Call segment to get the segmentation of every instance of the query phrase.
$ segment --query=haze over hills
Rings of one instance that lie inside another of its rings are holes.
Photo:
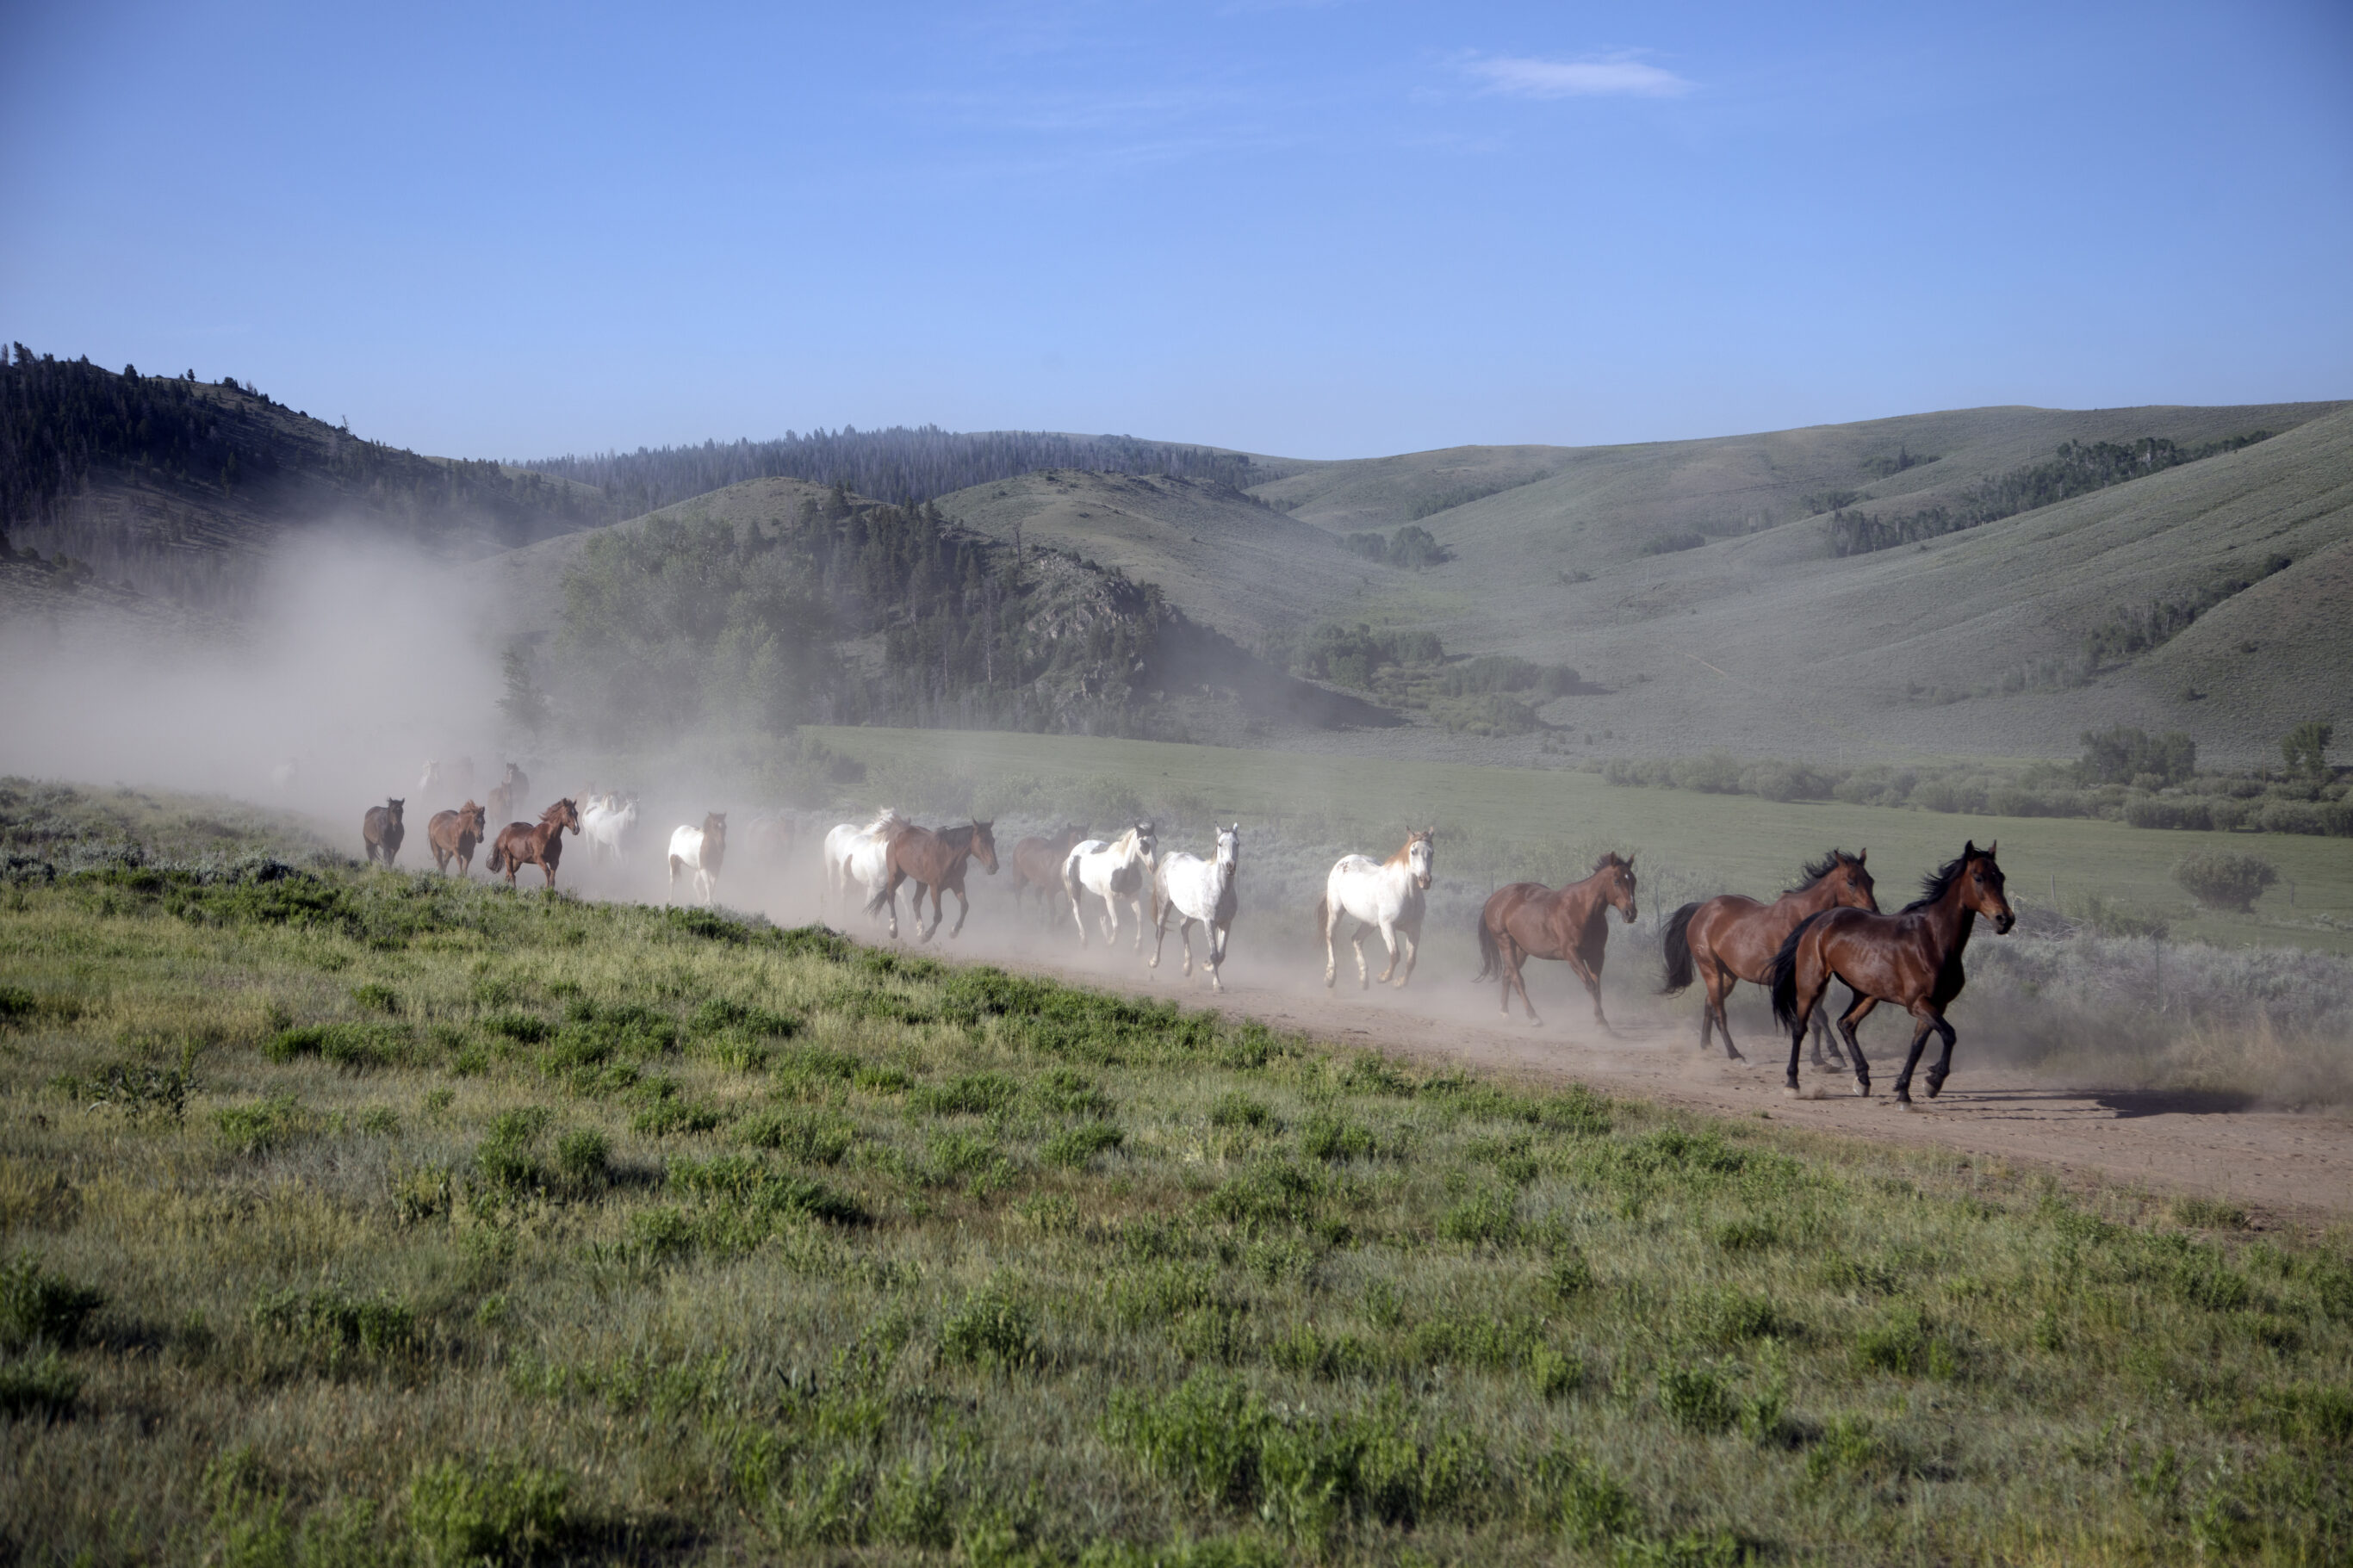
[[[1260,703],[1252,725],[1195,715],[1199,737],[1342,750],[1370,744],[1483,761],[1730,751],[1753,755],[2070,754],[2082,729],[2119,722],[2189,730],[2215,758],[2254,759],[2300,718],[2353,719],[2353,405],[2069,410],[1989,407],[1711,439],[1602,447],[1478,447],[1335,462],[1292,459],[1116,437],[894,429],[569,461],[561,475],[423,457],[365,442],[245,387],[115,373],[21,354],[6,370],[0,521],[19,555],[0,566],[7,605],[56,601],[64,591],[150,611],[235,611],[254,563],[288,533],[331,522],[418,545],[497,584],[499,635],[543,644],[564,628],[564,582],[596,537],[640,535],[654,518],[727,522],[745,542],[783,539],[816,511],[884,519],[881,499],[800,476],[754,476],[624,521],[630,500],[768,468],[866,477],[898,498],[889,517],[934,516],[971,578],[947,613],[965,648],[990,648],[1019,628],[972,629],[1029,600],[987,596],[1010,563],[1053,552],[1061,603],[1118,624],[1169,609],[1226,649],[1208,662],[1229,674],[1248,649],[1294,663],[1306,645],[1370,628],[1354,660],[1308,659],[1335,701]],[[1518,695],[1473,717],[1424,700],[1468,655],[1528,661],[1481,668]],[[2045,499],[2062,449],[2108,464],[2097,489],[2003,516],[1994,492]],[[876,669],[894,611],[860,598],[836,657]],[[924,721],[992,723],[988,703],[934,706],[965,680],[943,665]],[[1829,517],[1862,519],[1903,543],[1840,556]],[[1408,566],[1383,562],[1381,536],[1413,524],[1435,544]],[[1381,637],[1420,637],[1407,674],[1370,679]],[[1071,691],[1104,686],[1099,654],[1060,667]],[[1075,454],[1104,469],[1019,465]],[[1023,721],[1060,723],[1062,697]]]

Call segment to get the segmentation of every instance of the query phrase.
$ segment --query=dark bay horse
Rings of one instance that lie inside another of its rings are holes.
[[[460,876],[470,875],[471,857],[485,833],[485,809],[470,799],[459,809],[439,811],[428,820],[428,843],[439,870],[446,872],[451,860],[458,861]]]
[[[1018,909],[1025,892],[1033,889],[1039,894],[1050,928],[1058,918],[1059,903],[1064,892],[1060,868],[1073,847],[1088,837],[1085,825],[1066,825],[1052,837],[1026,837],[1018,842],[1012,853],[1013,892]]]
[[[1583,981],[1591,997],[1596,1023],[1606,1030],[1609,1027],[1601,1007],[1599,986],[1607,938],[1606,910],[1614,907],[1628,924],[1637,919],[1637,880],[1630,859],[1610,852],[1600,857],[1589,876],[1554,891],[1538,882],[1515,883],[1496,890],[1486,902],[1475,929],[1482,962],[1479,981],[1501,974],[1503,1012],[1508,1016],[1510,996],[1516,988],[1532,1024],[1541,1023],[1529,997],[1520,967],[1526,957],[1567,960]]]
[[[1786,890],[1769,905],[1735,893],[1682,906],[1671,917],[1664,930],[1664,980],[1660,994],[1676,994],[1692,984],[1695,972],[1706,989],[1699,1046],[1706,1050],[1712,1030],[1720,1032],[1727,1059],[1745,1060],[1731,1039],[1725,1000],[1740,981],[1769,986],[1774,958],[1789,933],[1809,916],[1836,906],[1878,912],[1873,879],[1865,868],[1867,849],[1852,857],[1835,847],[1826,857],[1802,868],[1800,884]],[[1813,1064],[1823,1066],[1823,1041],[1828,1033],[1827,1016],[1818,1012],[1813,1021]],[[1831,1066],[1843,1068],[1833,1043]]]
[[[920,938],[928,942],[943,919],[942,894],[952,890],[959,899],[959,917],[949,936],[957,935],[970,907],[964,885],[967,862],[977,859],[992,876],[998,868],[991,822],[975,821],[966,826],[935,830],[905,823],[892,833],[887,843],[884,884],[866,906],[870,914],[889,909],[891,936],[898,937],[895,893],[902,881],[913,881],[918,887],[910,910],[920,920],[922,900],[927,890],[933,902],[932,919]]]
[[[364,843],[367,862],[393,866],[405,837],[403,819],[404,799],[387,798],[385,806],[370,807],[364,814],[363,827]]]
[[[1787,937],[1774,961],[1771,984],[1775,1016],[1792,1034],[1786,1087],[1796,1093],[1799,1049],[1810,1016],[1835,975],[1856,994],[1838,1026],[1854,1062],[1858,1094],[1870,1092],[1869,1071],[1854,1027],[1883,999],[1905,1008],[1918,1021],[1906,1059],[1895,1085],[1895,1100],[1908,1106],[1910,1081],[1931,1030],[1942,1036],[1941,1056],[1929,1068],[1926,1093],[1934,1099],[1948,1075],[1957,1035],[1943,1015],[1966,984],[1963,955],[1978,914],[1988,916],[1998,933],[2008,933],[2015,921],[1993,845],[1980,851],[1970,840],[1960,856],[1925,880],[1923,896],[1893,916],[1839,907],[1808,918]]]
[[[485,865],[493,873],[503,871],[511,887],[514,885],[517,871],[523,864],[536,864],[542,868],[547,888],[553,888],[562,852],[562,832],[567,828],[576,836],[580,830],[580,820],[574,801],[567,797],[546,808],[536,826],[514,821],[498,834]]]

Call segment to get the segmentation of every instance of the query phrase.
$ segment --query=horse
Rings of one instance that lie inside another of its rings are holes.
[[[491,873],[503,871],[511,888],[515,884],[516,873],[523,864],[536,864],[542,868],[547,888],[553,889],[562,852],[562,832],[567,828],[576,837],[580,831],[580,820],[575,802],[567,796],[544,810],[537,826],[512,821],[498,834],[485,865]]]
[[[1177,914],[1185,953],[1184,974],[1188,978],[1192,971],[1189,930],[1197,920],[1206,928],[1204,964],[1216,992],[1223,991],[1220,974],[1229,930],[1238,907],[1239,823],[1219,832],[1213,859],[1207,862],[1182,851],[1173,852],[1155,869],[1155,948],[1150,967],[1158,968],[1170,912]]]
[[[828,894],[836,901],[848,897],[849,885],[854,881],[871,896],[887,879],[886,853],[889,837],[900,827],[910,824],[892,808],[884,807],[867,824],[840,823],[828,831],[823,845]]]
[[[1427,890],[1433,881],[1434,828],[1409,831],[1406,843],[1386,861],[1378,864],[1361,855],[1344,856],[1328,875],[1326,893],[1316,908],[1316,922],[1325,942],[1327,958],[1325,978],[1327,989],[1335,984],[1335,936],[1343,917],[1352,917],[1360,922],[1352,937],[1362,988],[1369,989],[1363,942],[1371,929],[1378,927],[1390,958],[1379,980],[1403,987],[1409,981],[1417,958]],[[1397,973],[1402,938],[1404,971]]]
[[[1768,905],[1736,893],[1683,905],[1670,918],[1664,930],[1662,994],[1677,994],[1693,984],[1695,971],[1706,989],[1698,1048],[1707,1050],[1712,1031],[1720,1033],[1728,1060],[1744,1060],[1729,1032],[1725,1001],[1740,981],[1769,986],[1774,955],[1791,931],[1809,916],[1832,907],[1849,907],[1879,913],[1873,879],[1866,869],[1867,849],[1852,857],[1837,848],[1801,869],[1802,880]],[[1823,1044],[1829,1036],[1827,1015],[1817,1013],[1813,1022],[1812,1064],[1824,1066]],[[1844,1068],[1833,1039],[1829,1065]]]
[[[694,885],[706,906],[714,901],[716,879],[723,864],[725,847],[725,813],[709,812],[700,828],[682,825],[675,829],[670,842],[668,859],[670,886],[676,886],[681,871],[692,871]]]
[[[1082,949],[1089,943],[1081,898],[1091,890],[1103,900],[1105,914],[1104,928],[1107,943],[1115,942],[1118,930],[1117,899],[1128,900],[1137,922],[1134,950],[1140,953],[1146,902],[1154,897],[1156,840],[1151,823],[1138,821],[1115,840],[1084,839],[1074,845],[1063,858],[1060,880],[1069,898]]]
[[[527,798],[529,791],[529,777],[511,760],[505,763],[503,779],[489,794],[487,809],[491,819],[511,816],[519,802]]]
[[[387,868],[394,866],[405,835],[403,817],[404,800],[387,797],[385,806],[368,808],[364,816],[363,834],[366,858],[371,864],[379,861]]]
[[[1854,1062],[1858,1095],[1870,1093],[1869,1069],[1856,1034],[1856,1025],[1883,999],[1905,1008],[1918,1022],[1895,1089],[1896,1103],[1910,1106],[1909,1085],[1931,1030],[1942,1037],[1941,1057],[1929,1068],[1926,1093],[1935,1099],[1949,1072],[1957,1035],[1943,1015],[1966,984],[1963,955],[1978,914],[1988,916],[1999,935],[2010,931],[2016,921],[1996,858],[1998,842],[1980,851],[1971,840],[1959,856],[1926,879],[1922,896],[1894,915],[1836,907],[1807,918],[1785,939],[1774,960],[1771,984],[1775,1016],[1791,1034],[1786,1090],[1797,1093],[1799,1055],[1809,1018],[1833,976],[1844,982],[1856,996],[1837,1024]]]
[[[483,836],[485,824],[484,808],[470,799],[459,809],[439,811],[428,820],[428,843],[439,870],[446,872],[452,858],[458,862],[461,878],[470,875],[471,858]]]
[[[607,794],[596,797],[581,809],[582,833],[589,844],[592,859],[600,859],[608,852],[617,865],[623,860],[627,837],[638,820],[638,799],[634,794],[623,796]]]
[[[1060,868],[1071,849],[1087,837],[1085,825],[1065,825],[1055,837],[1027,837],[1018,841],[1012,853],[1013,892],[1018,909],[1025,893],[1033,889],[1039,893],[1050,928],[1057,914],[1056,895],[1061,891]]]
[[[444,783],[441,766],[438,761],[427,759],[424,763],[417,789],[420,798],[427,802],[437,797],[437,793]]]
[[[1486,901],[1475,928],[1482,965],[1477,979],[1482,981],[1501,973],[1503,1014],[1508,1017],[1510,994],[1518,990],[1532,1025],[1541,1025],[1525,984],[1521,965],[1526,957],[1567,960],[1583,981],[1591,999],[1597,1026],[1609,1030],[1600,1002],[1600,976],[1607,944],[1607,910],[1614,908],[1628,925],[1637,919],[1637,880],[1630,859],[1611,851],[1601,856],[1588,877],[1552,891],[1537,881],[1515,883],[1498,889]]]
[[[922,900],[927,890],[933,902],[933,915],[920,940],[929,942],[943,919],[942,895],[951,890],[959,898],[959,918],[948,936],[956,937],[969,911],[969,901],[964,887],[967,862],[977,859],[991,876],[999,868],[993,836],[993,822],[974,819],[967,826],[934,830],[902,822],[885,840],[885,881],[865,906],[870,916],[888,908],[891,936],[898,937],[895,893],[902,881],[912,881],[918,887],[910,910],[920,920]]]

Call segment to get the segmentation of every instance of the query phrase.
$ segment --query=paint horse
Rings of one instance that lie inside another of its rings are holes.
[[[1153,899],[1156,840],[1150,822],[1136,822],[1115,840],[1085,839],[1073,846],[1062,862],[1061,877],[1083,949],[1089,942],[1082,900],[1090,891],[1102,899],[1105,911],[1104,931],[1107,943],[1115,943],[1119,926],[1118,901],[1124,899],[1131,906],[1136,924],[1134,950],[1140,953],[1147,904]]]

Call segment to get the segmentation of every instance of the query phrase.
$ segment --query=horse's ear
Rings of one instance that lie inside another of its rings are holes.
[[[1998,839],[1990,842],[1985,853],[1985,857],[1989,859],[1993,858],[1998,851]]]
[[[1967,859],[1976,856],[1979,853],[1977,848],[1972,838],[1965,842],[1965,847],[1963,859]]]
[[[1858,853],[1855,859],[1857,865],[1862,866],[1867,862],[1868,851],[1867,847]]]

